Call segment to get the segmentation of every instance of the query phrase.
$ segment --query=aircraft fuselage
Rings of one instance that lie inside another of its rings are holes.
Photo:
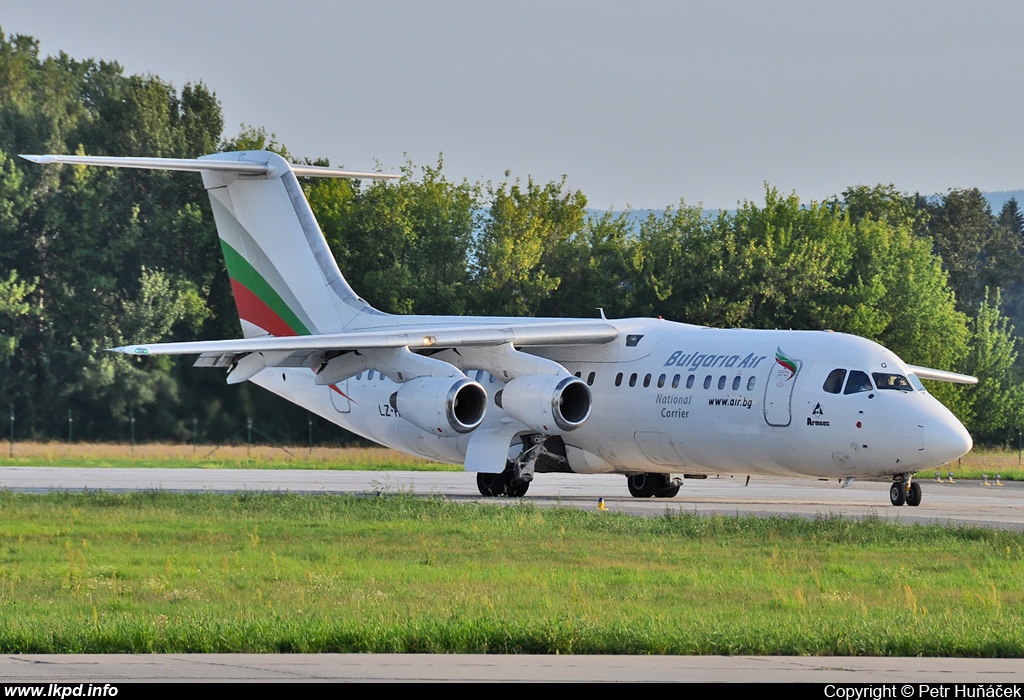
[[[886,348],[860,337],[821,331],[772,331],[706,328],[661,320],[629,319],[607,321],[619,329],[619,339],[604,345],[557,346],[528,349],[531,354],[553,360],[587,383],[592,393],[592,414],[578,429],[561,433],[569,468],[576,473],[666,473],[801,476],[825,478],[882,477],[934,468],[964,454],[972,446],[968,433],[950,411],[926,391],[898,357]],[[371,440],[436,460],[463,464],[471,435],[435,436],[403,419],[390,400],[398,385],[377,371],[364,371],[332,387],[314,386],[309,369],[267,369],[252,380]],[[463,371],[487,390],[488,404],[482,430],[513,422],[494,400],[505,384],[493,368],[466,366]]]

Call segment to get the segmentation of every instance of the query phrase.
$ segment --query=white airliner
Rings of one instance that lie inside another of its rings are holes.
[[[389,315],[373,308],[348,285],[330,251],[295,176],[385,179],[396,176],[293,165],[271,152],[220,153],[196,159],[123,158],[78,156],[23,156],[33,162],[200,171],[210,199],[242,326],[243,339],[125,346],[115,350],[127,354],[196,354],[196,366],[228,368],[227,382],[251,381],[369,440],[434,460],[465,464],[485,496],[523,496],[536,472],[623,473],[632,496],[672,498],[685,477],[703,478],[710,474],[796,476],[839,480],[844,486],[857,478],[891,478],[891,504],[918,506],[922,490],[913,473],[953,461],[972,449],[972,439],[958,419],[926,390],[918,378],[974,384],[974,377],[909,365],[886,348],[860,337],[824,331],[717,329],[653,319],[560,319]]]

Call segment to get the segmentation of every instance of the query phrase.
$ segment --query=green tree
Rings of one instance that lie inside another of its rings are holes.
[[[520,181],[509,182],[506,172],[506,180],[496,186],[488,185],[486,197],[490,203],[477,240],[474,259],[474,278],[478,290],[474,311],[481,314],[531,316],[538,314],[548,298],[562,283],[560,262],[574,257],[573,247],[583,233],[587,219],[586,198],[581,191],[567,188],[566,179],[541,185],[529,178],[524,186]]]
[[[561,267],[559,286],[538,306],[538,315],[556,317],[595,317],[600,307],[610,319],[636,314],[636,284],[629,264],[637,241],[629,212],[616,213],[608,212],[600,215],[589,215],[583,229],[569,238],[558,250],[557,264]]]
[[[357,292],[378,308],[391,313],[462,314],[467,312],[470,297],[469,256],[472,249],[480,202],[479,188],[465,181],[458,183],[448,180],[443,173],[443,161],[440,157],[436,166],[417,167],[407,162],[398,183],[375,183],[365,187],[363,182],[347,180],[314,180],[305,187],[311,206],[344,275]]]
[[[29,301],[29,297],[36,289],[36,284],[19,280],[17,273],[12,270],[6,280],[0,280],[0,361],[6,361],[13,357],[18,346],[21,338],[26,332],[25,321],[36,315]]]
[[[720,290],[702,287],[717,275],[722,265],[723,245],[713,232],[713,222],[707,219],[699,207],[689,207],[682,200],[677,208],[668,207],[663,213],[651,213],[640,223],[635,242],[630,248],[626,260],[634,284],[635,314],[643,316],[657,316],[696,323],[727,324],[730,313],[727,307],[733,300],[723,297]],[[697,298],[691,296],[699,289]]]
[[[963,371],[978,377],[979,384],[962,388],[963,397],[961,403],[965,409],[958,413],[976,440],[983,443],[1005,442],[1024,423],[1024,394],[1018,362],[1018,340],[1007,318],[1000,314],[1000,301],[998,292],[991,298],[987,289],[976,314],[970,321],[970,338],[969,349],[963,364]]]
[[[98,438],[102,416],[110,427],[119,421],[117,402],[105,403],[106,394],[126,389],[132,381],[102,348],[118,342],[122,331],[154,331],[149,341],[190,332],[212,317],[207,307],[222,268],[207,200],[193,176],[162,172],[124,171],[64,167],[40,168],[12,157],[17,153],[73,152],[99,154],[189,157],[213,151],[221,140],[222,120],[215,95],[201,84],[188,85],[179,93],[155,76],[126,76],[116,63],[74,60],[65,55],[40,57],[37,40],[25,36],[6,37],[0,31],[0,232],[5,244],[0,251],[0,292],[9,300],[7,317],[0,318],[8,351],[16,341],[18,350],[4,359],[3,399],[16,405],[20,432],[41,435],[63,434],[66,416],[52,408],[55,400],[94,418]],[[161,328],[140,317],[143,309],[135,302],[148,298],[159,278],[169,281],[168,300],[183,301],[188,318],[169,315]],[[133,369],[141,384],[172,383],[179,394],[189,386],[163,371],[157,362]],[[111,383],[89,373],[113,371]],[[152,401],[147,391],[138,391],[138,402]]]
[[[880,221],[896,226],[905,226],[915,233],[921,231],[928,222],[929,214],[917,197],[899,192],[893,184],[879,184],[872,187],[866,186],[855,186],[845,189],[841,196],[833,198],[828,205],[834,212],[848,215],[854,223],[869,219]]]
[[[937,203],[929,203],[929,231],[933,239],[936,251],[941,256],[960,309],[966,312],[972,310],[983,300],[985,288],[1003,288],[1021,279],[1021,268],[1024,263],[1020,248],[1020,236],[1013,231],[1013,222],[1008,226],[1000,226],[992,215],[989,204],[977,188],[962,190],[951,190]]]

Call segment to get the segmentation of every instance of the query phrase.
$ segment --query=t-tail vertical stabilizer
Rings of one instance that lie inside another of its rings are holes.
[[[309,335],[331,333],[362,326],[356,321],[363,313],[378,313],[357,295],[341,274],[295,176],[390,179],[398,176],[375,173],[362,173],[310,166],[291,165],[279,155],[265,151],[242,151],[209,155],[198,159],[178,159],[88,156],[22,156],[35,162],[191,171],[200,172],[208,192],[243,331],[245,337]]]

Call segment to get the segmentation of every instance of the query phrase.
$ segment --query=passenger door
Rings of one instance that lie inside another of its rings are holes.
[[[791,424],[792,416],[791,406],[793,391],[802,362],[782,352],[781,348],[776,350],[775,361],[766,384],[764,402],[764,416],[768,425],[779,427],[786,427]]]

